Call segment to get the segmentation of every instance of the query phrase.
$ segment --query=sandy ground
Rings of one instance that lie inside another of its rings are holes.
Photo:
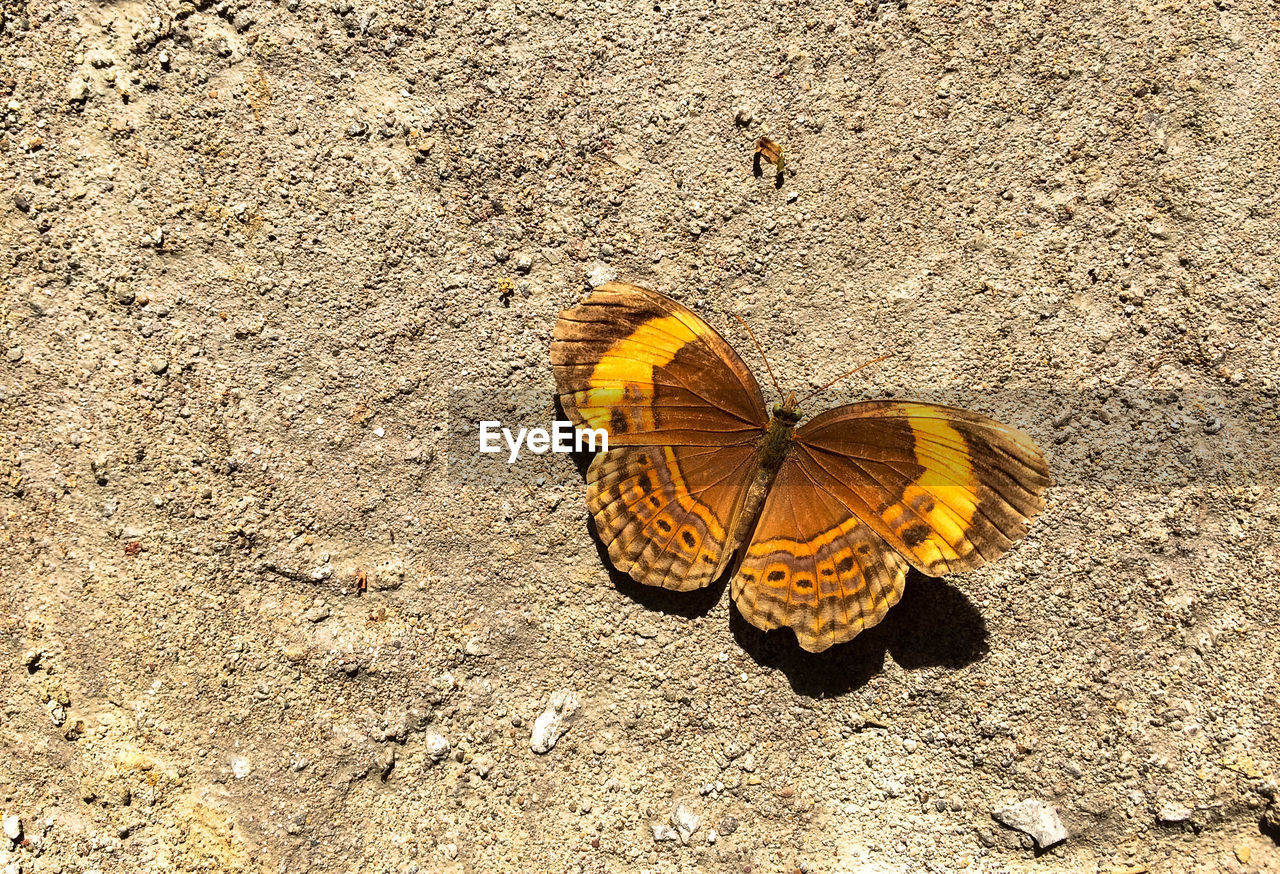
[[[1266,2],[707,2],[116,2],[3,1],[0,35],[0,274],[4,339],[0,369],[0,871],[737,872],[1280,872],[1276,490],[1280,7]],[[476,418],[546,424],[553,416],[548,343],[556,314],[607,273],[661,290],[695,307],[764,372],[734,313],[754,326],[786,387],[804,390],[884,351],[894,357],[830,392],[825,403],[882,395],[929,397],[993,414],[1032,433],[1055,469],[1048,507],[1026,540],[995,565],[945,581],[916,577],[882,626],[819,657],[800,652],[788,632],[762,636],[733,612],[723,586],[686,598],[645,590],[611,574],[587,528],[581,457],[531,456],[512,466],[473,451]],[[1029,798],[1069,835],[1046,850],[992,814]],[[751,146],[766,131],[790,157],[782,188],[751,174]],[[565,709],[554,749],[532,751],[534,724],[553,698]]]

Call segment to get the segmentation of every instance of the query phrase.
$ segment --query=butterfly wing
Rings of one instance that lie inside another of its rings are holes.
[[[853,638],[862,630],[877,624],[901,596],[908,563],[814,478],[821,476],[805,455],[793,449],[783,463],[762,508],[750,542],[732,580],[731,594],[741,614],[763,631],[790,625],[803,649],[818,652]]]
[[[587,504],[614,566],[642,583],[683,591],[704,587],[719,577],[739,544],[733,538],[755,464],[754,446],[747,444],[725,447],[691,445],[622,447],[597,455],[588,471]]]
[[[600,287],[580,305],[560,313],[550,353],[560,402],[576,426],[607,431],[610,450],[595,457],[588,473],[588,507],[615,566],[642,583],[683,590],[705,586],[721,573],[738,545],[732,539],[754,469],[755,450],[767,420],[763,397],[753,376],[731,346],[692,311],[661,294],[615,281]]]
[[[973,568],[1000,555],[1026,533],[1027,522],[1043,508],[1043,494],[1049,480],[1046,461],[1027,435],[980,414],[928,404],[875,401],[852,404],[819,415],[799,429],[766,502],[732,584],[733,597],[744,617],[762,629],[791,626],[803,648],[818,652],[877,623],[901,595],[908,565],[933,576]]]
[[[554,331],[550,355],[561,404],[576,426],[607,430],[610,446],[645,445],[726,445],[757,440],[768,421],[763,396],[751,372],[730,345],[692,311],[664,295],[625,283],[610,282],[597,289],[581,305],[561,312]]]
[[[817,416],[797,430],[793,451],[802,455],[817,484],[859,518],[921,572],[934,576],[971,569],[997,558],[1026,533],[1028,523],[1044,506],[1043,496],[1050,479],[1047,462],[1028,435],[978,413],[920,402],[870,401],[843,406]]]

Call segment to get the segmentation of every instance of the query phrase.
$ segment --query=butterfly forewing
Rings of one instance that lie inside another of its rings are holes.
[[[974,568],[999,556],[1026,533],[1028,521],[1043,508],[1043,493],[1049,481],[1047,462],[1027,435],[978,413],[915,402],[872,401],[846,405],[819,415],[798,429],[792,453],[802,453],[817,485],[830,494],[923,573],[935,576]]]
[[[753,376],[729,344],[693,312],[661,294],[613,281],[600,287],[579,306],[562,312],[555,329],[551,353],[558,394],[565,411],[578,427],[603,428],[609,433],[609,445],[729,445],[757,440],[767,420],[763,397]]]

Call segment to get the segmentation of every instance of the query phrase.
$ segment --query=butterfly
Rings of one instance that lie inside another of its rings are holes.
[[[820,652],[877,624],[900,598],[909,567],[932,577],[972,569],[998,557],[1026,534],[1028,523],[1043,507],[1050,474],[1045,459],[1028,435],[975,412],[914,401],[868,400],[837,407],[804,421],[794,392],[769,409],[751,371],[727,341],[691,310],[665,295],[623,282],[608,282],[558,317],[551,346],[551,360],[560,404],[576,427],[606,430],[608,450],[596,454],[587,472],[587,506],[612,565],[641,583],[684,592],[707,586],[732,568],[731,595],[741,615],[762,631],[790,626],[803,649]]]

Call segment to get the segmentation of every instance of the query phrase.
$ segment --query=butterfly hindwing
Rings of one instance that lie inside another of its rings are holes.
[[[746,492],[739,484],[750,477],[755,450],[750,445],[724,449],[692,446],[644,446],[616,448],[596,456],[588,471],[587,505],[614,566],[642,583],[683,591],[703,587],[719,577],[733,554],[732,529]]]
[[[921,572],[934,576],[971,569],[997,557],[1025,535],[1028,522],[1043,508],[1043,494],[1049,480],[1047,463],[1028,435],[978,413],[919,402],[869,401],[842,406],[815,417],[797,430],[792,452],[802,457],[816,484],[835,498]]]
[[[803,457],[793,454],[782,464],[732,581],[731,591],[737,607],[747,620],[763,630],[791,626],[802,648],[816,652],[851,639],[863,630],[877,624],[901,596],[908,563],[840,502],[814,482]]]

